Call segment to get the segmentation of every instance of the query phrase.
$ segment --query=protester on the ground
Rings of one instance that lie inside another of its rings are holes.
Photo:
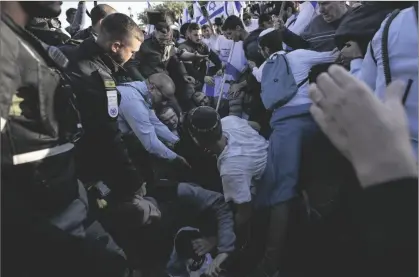
[[[167,273],[173,276],[200,276],[205,274],[209,267],[212,262],[212,258],[210,254],[200,255],[196,254],[193,247],[193,242],[196,241],[201,240],[203,237],[199,229],[190,227],[182,227],[178,232],[175,237],[174,241],[174,245],[172,253],[166,269]]]
[[[1,97],[1,116],[0,120],[2,147],[2,192],[5,196],[2,201],[2,248],[4,252],[2,269],[4,274],[14,276],[119,276],[124,277],[129,276],[128,268],[123,251],[118,247],[93,216],[88,218],[89,207],[84,186],[79,182],[75,171],[74,144],[80,136],[79,122],[72,90],[64,71],[68,61],[58,49],[44,44],[24,29],[29,20],[35,17],[53,18],[61,13],[61,2],[32,2],[1,2],[0,40],[1,48],[0,61],[1,65],[0,78],[2,84]]]
[[[192,97],[197,106],[210,106],[210,101],[209,97],[207,97],[204,93],[200,91],[196,91],[193,95]]]
[[[162,209],[162,221],[161,230],[156,235],[152,237],[158,241],[167,238],[172,239],[174,234],[181,228],[185,226],[191,226],[200,230],[203,236],[194,240],[192,249],[195,254],[200,257],[209,253],[214,254],[214,258],[206,273],[211,274],[208,276],[217,276],[217,270],[225,259],[234,251],[236,237],[234,233],[234,221],[233,214],[229,205],[224,200],[222,194],[204,189],[196,185],[184,183],[163,185],[164,181],[153,193],[159,202]]]
[[[158,110],[156,108],[156,112],[158,117],[160,121],[168,127],[170,131],[174,133],[178,138],[179,136],[178,129],[180,122],[179,117],[176,113],[174,108],[168,105],[164,106]]]

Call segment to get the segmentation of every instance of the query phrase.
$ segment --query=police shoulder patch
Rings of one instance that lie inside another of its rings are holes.
[[[112,89],[116,87],[116,85],[114,81],[112,80],[104,80],[104,85],[106,89]]]
[[[114,118],[118,116],[118,100],[117,91],[115,90],[111,90],[106,92],[107,94],[108,109],[108,113],[110,117]]]

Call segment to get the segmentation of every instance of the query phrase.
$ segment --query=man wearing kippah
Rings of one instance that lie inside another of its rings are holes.
[[[217,156],[217,165],[222,179],[223,191],[226,202],[232,202],[236,209],[235,219],[236,227],[240,228],[243,224],[247,223],[251,216],[252,212],[252,196],[265,169],[267,160],[268,142],[252,127],[250,122],[236,116],[228,116],[222,119],[216,111],[210,107],[199,107],[190,111],[187,117],[185,124],[191,137],[197,145],[203,148],[208,152]]]

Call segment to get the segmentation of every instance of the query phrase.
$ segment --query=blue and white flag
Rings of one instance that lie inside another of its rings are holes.
[[[198,1],[195,1],[193,5],[193,12],[194,22],[196,23],[200,23],[201,20],[205,18],[204,17],[203,15],[199,4]]]
[[[189,12],[187,8],[184,8],[182,18],[182,22],[181,22],[182,24],[189,23],[191,22],[191,18],[189,14]]]
[[[245,6],[245,2],[239,1],[229,1],[231,2],[226,2],[225,7],[226,5],[225,11],[226,9],[226,13],[229,17],[231,15],[235,15],[240,17],[242,15],[242,11],[246,5]]]
[[[237,80],[241,75],[243,71],[247,65],[247,61],[244,54],[242,42],[238,42],[234,43],[233,41],[224,39],[224,42],[221,42],[220,49],[220,59],[225,66],[225,81],[222,91],[221,89],[222,77],[220,76],[214,76],[215,86],[212,86],[205,84],[203,88],[203,92],[210,97],[218,97],[221,90],[222,92],[222,97],[226,98],[230,87],[230,83]]]
[[[150,2],[148,0],[147,2],[147,8],[150,9],[152,7]]]
[[[226,9],[229,2],[225,1],[211,1],[207,4],[206,8],[208,12],[208,16],[212,23],[213,22],[214,22],[216,17],[223,17],[221,16],[227,17],[228,15]],[[202,19],[198,22],[202,25],[207,24],[207,21],[203,16]]]
[[[234,15],[239,16],[242,14],[242,10],[243,10],[245,6],[245,2],[239,1],[235,1],[233,2],[234,6]]]

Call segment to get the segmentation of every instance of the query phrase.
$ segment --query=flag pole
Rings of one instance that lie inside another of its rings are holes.
[[[216,107],[216,111],[218,112],[220,105],[220,103],[224,93],[224,87],[226,76],[226,67],[225,69],[221,83],[219,96],[218,99]],[[233,51],[235,46],[235,42],[233,42],[233,45],[231,50],[230,51],[228,60],[227,64],[230,64],[231,62]],[[227,68],[227,65],[226,66]]]

